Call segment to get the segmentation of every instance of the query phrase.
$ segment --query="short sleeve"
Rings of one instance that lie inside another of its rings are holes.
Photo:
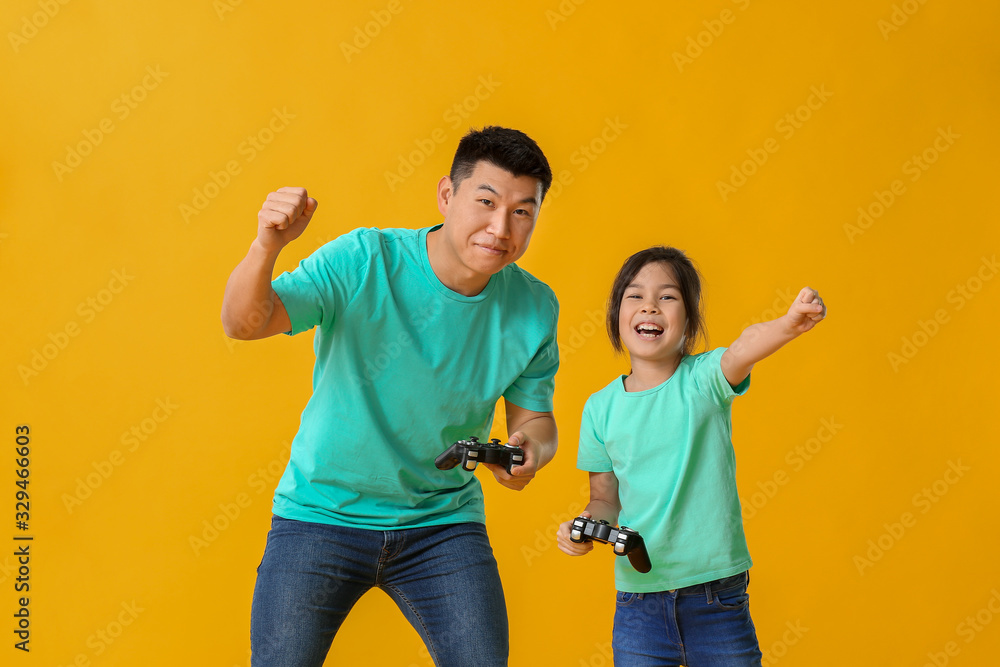
[[[547,412],[553,410],[554,379],[559,366],[559,353],[556,335],[558,316],[558,303],[554,295],[551,295],[551,321],[542,344],[524,371],[503,393],[504,399],[522,408],[538,412]]]
[[[585,405],[581,420],[579,445],[578,449],[577,464],[577,469],[593,472],[612,472],[613,468],[611,459],[606,450],[603,434],[599,432],[595,420],[595,398],[593,394]]]
[[[693,357],[691,373],[692,380],[698,392],[720,405],[726,405],[731,404],[735,397],[744,395],[750,386],[750,374],[736,387],[731,386],[721,367],[721,358],[727,348],[721,347]]]
[[[378,230],[357,229],[329,242],[301,261],[298,267],[292,271],[283,273],[272,281],[272,286],[287,311],[291,324],[290,336],[320,326],[330,326],[359,288],[370,263],[371,252],[365,237]]]

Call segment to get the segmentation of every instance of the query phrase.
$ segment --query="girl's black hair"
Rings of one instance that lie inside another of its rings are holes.
[[[625,291],[642,268],[649,263],[661,262],[671,267],[678,283],[685,309],[687,321],[683,351],[684,355],[692,354],[700,340],[707,344],[707,334],[701,292],[701,275],[689,257],[683,251],[673,247],[653,246],[634,254],[626,260],[614,280],[607,306],[606,329],[615,352],[624,353],[619,327],[620,308]]]

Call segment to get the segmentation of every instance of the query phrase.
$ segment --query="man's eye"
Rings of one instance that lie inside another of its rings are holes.
[[[492,204],[492,201],[488,199],[480,199],[479,201],[489,206],[493,205]]]
[[[523,209],[518,209],[514,212],[519,215],[530,216],[531,212],[527,210]]]

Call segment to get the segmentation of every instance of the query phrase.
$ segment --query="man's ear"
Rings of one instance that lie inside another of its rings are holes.
[[[437,191],[438,209],[442,216],[447,216],[447,211],[454,195],[454,191],[450,177],[446,175],[441,178],[437,187]]]

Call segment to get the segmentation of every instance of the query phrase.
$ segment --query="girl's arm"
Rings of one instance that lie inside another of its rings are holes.
[[[592,519],[607,521],[612,526],[616,525],[621,506],[619,496],[619,484],[615,472],[590,472],[589,476],[590,480],[590,501],[584,511],[589,514]]]
[[[618,494],[618,480],[613,472],[590,472],[590,501],[581,515],[590,518],[607,521],[610,525],[616,525],[621,507]],[[583,555],[590,552],[593,548],[593,542],[574,543],[570,538],[572,519],[560,525],[557,534],[557,546],[565,553],[575,556]]]
[[[805,286],[800,292],[786,314],[777,319],[752,325],[746,328],[740,336],[723,354],[721,361],[722,371],[732,387],[738,386],[748,375],[755,363],[767,357],[801,334],[810,330],[826,316],[826,308],[817,291]]]

